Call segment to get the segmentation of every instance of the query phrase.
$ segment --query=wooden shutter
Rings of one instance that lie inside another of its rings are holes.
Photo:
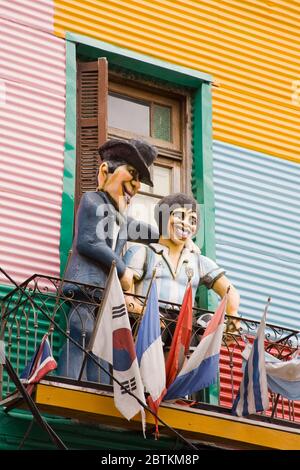
[[[78,93],[77,150],[76,198],[76,208],[82,194],[87,191],[94,191],[97,186],[96,178],[100,160],[98,153],[98,147],[107,140],[107,106],[108,84],[108,66],[106,58],[101,58],[94,62],[82,62],[78,63]]]

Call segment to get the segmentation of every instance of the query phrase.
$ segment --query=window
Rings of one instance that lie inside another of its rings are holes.
[[[183,89],[181,93],[176,90],[171,90],[152,82],[139,79],[112,71],[108,72],[108,67],[106,59],[102,58],[94,62],[78,62],[78,128],[77,137],[78,141],[76,198],[77,205],[82,192],[96,189],[96,176],[99,163],[98,147],[108,138],[128,139],[133,138],[143,138],[157,147],[159,153],[155,165],[152,169],[153,189],[142,183],[140,191],[131,204],[130,214],[142,220],[153,222],[153,205],[162,197],[173,192],[183,191],[190,192],[189,184],[190,174],[187,170],[187,119],[189,103],[189,94]]]
[[[134,136],[140,135],[158,146],[172,150],[176,150],[180,152],[181,148],[180,115],[180,103],[179,99],[173,99],[156,92],[137,88],[133,84],[129,86],[110,81],[108,87],[109,87],[108,98],[108,124],[111,132],[120,136],[128,137],[129,135]]]

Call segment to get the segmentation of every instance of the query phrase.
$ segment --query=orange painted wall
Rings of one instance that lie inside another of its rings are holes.
[[[63,38],[66,31],[79,33],[164,60],[212,74],[221,85],[214,89],[213,125],[215,139],[283,158],[299,162],[300,132],[300,0],[292,0],[128,0],[55,0],[54,32]]]

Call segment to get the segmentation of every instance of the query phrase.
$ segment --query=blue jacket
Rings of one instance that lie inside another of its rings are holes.
[[[159,235],[157,231],[151,226],[140,222],[134,221],[131,217],[124,218],[115,207],[107,194],[101,191],[99,192],[86,192],[82,197],[78,209],[76,218],[74,239],[72,249],[72,253],[65,274],[65,280],[73,281],[103,287],[105,287],[108,274],[113,260],[116,262],[116,266],[119,278],[123,275],[126,268],[121,254],[126,241],[136,241],[148,244],[154,242],[158,241]],[[69,284],[64,284],[64,292],[80,297],[80,290]],[[114,250],[112,249],[113,243],[113,229],[115,222],[118,222],[120,228],[116,245]],[[136,239],[130,238],[132,233],[137,234],[142,234]]]

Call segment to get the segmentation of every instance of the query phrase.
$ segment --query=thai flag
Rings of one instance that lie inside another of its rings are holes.
[[[107,284],[105,295],[89,347],[94,354],[113,365],[113,375],[120,383],[134,394],[145,404],[144,390],[137,360],[128,314],[122,289],[114,266],[111,271]],[[127,393],[126,390],[114,380],[114,403],[119,412],[129,420],[141,410],[143,425],[144,429],[144,412],[143,408],[135,398]]]
[[[232,413],[238,416],[245,416],[266,410],[269,408],[268,388],[267,383],[264,344],[266,317],[267,307],[266,307],[259,327],[246,364],[239,391],[235,399],[232,409]]]
[[[40,346],[36,350],[32,358],[23,371],[20,376],[20,379],[26,384],[34,384],[39,382],[44,376],[57,367],[57,364],[52,354],[51,346],[50,346],[47,333],[42,339]]]
[[[144,385],[146,390],[150,395],[148,399],[148,404],[153,411],[157,413],[161,401],[166,391],[166,380],[165,365],[162,341],[161,336],[160,322],[157,289],[155,280],[153,280],[148,298],[145,312],[140,325],[136,345],[136,351],[142,379]]]
[[[179,313],[175,330],[166,364],[166,379],[167,389],[173,383],[178,373],[181,369],[184,363],[187,353],[188,355],[192,330],[192,290],[191,283],[189,283],[185,293],[182,305]]]
[[[201,389],[209,386],[216,382],[218,377],[220,349],[222,341],[224,319],[227,301],[227,295],[226,293],[209,323],[203,336],[201,341],[187,362],[182,369],[173,383],[169,388],[165,397],[166,400],[182,397],[188,395]]]

